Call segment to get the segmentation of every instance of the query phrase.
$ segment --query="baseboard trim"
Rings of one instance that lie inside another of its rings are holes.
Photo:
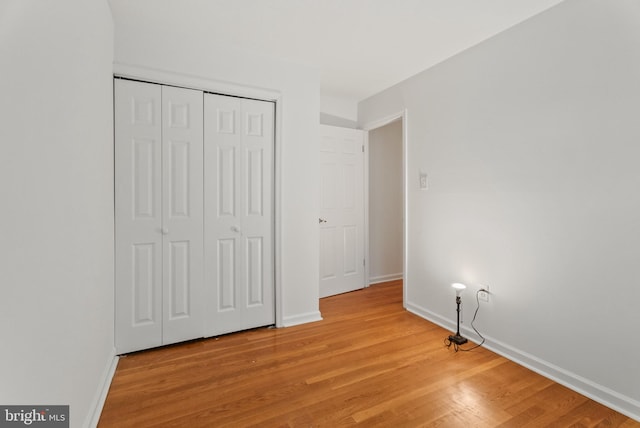
[[[101,414],[103,408],[116,370],[119,359],[114,348],[112,351],[111,357],[106,366],[102,378],[102,382],[93,401],[92,406],[93,411],[88,414],[87,421],[83,426],[93,428],[97,427]]]
[[[640,422],[640,402],[555,365],[488,336],[484,335],[485,339],[484,347],[504,357],[562,385],[635,420]],[[456,331],[456,325],[453,320],[445,318],[411,302],[407,302],[406,307],[408,311],[450,331]],[[461,325],[461,333],[471,341],[478,343],[480,339],[471,328]]]
[[[369,278],[369,285],[372,285],[385,282],[391,281],[398,280],[403,278],[403,273],[401,272],[399,273],[391,274],[378,276]]]
[[[283,317],[282,327],[289,327],[317,321],[322,321],[322,317],[320,311],[313,311],[315,312],[310,312],[287,317]]]

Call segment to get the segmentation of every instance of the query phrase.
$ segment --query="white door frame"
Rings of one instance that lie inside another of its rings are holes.
[[[408,136],[407,132],[408,110],[404,110],[376,120],[365,123],[361,128],[366,132],[365,137],[365,154],[364,167],[365,197],[365,224],[364,228],[365,246],[365,287],[369,287],[370,275],[369,240],[369,132],[398,120],[402,120],[402,173],[403,189],[402,193],[403,199],[403,211],[402,215],[403,223],[403,273],[402,277],[403,281],[403,305],[406,309],[407,293],[407,284],[409,279],[407,277],[407,263],[408,225],[407,216],[408,210],[407,203],[408,187],[407,146]]]
[[[222,94],[275,102],[275,106],[274,169],[274,265],[275,319],[276,327],[284,327],[281,257],[282,241],[282,198],[281,194],[282,184],[282,178],[280,165],[282,164],[282,146],[281,142],[283,109],[282,111],[283,97],[281,92],[277,91],[246,86],[186,74],[122,63],[114,62],[113,73],[116,76],[153,83],[178,86]]]

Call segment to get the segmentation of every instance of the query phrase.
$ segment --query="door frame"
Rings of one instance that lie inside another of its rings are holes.
[[[282,149],[281,138],[282,134],[283,96],[280,91],[252,87],[185,74],[152,68],[114,62],[113,67],[113,75],[119,77],[135,80],[194,89],[226,95],[248,98],[275,103],[274,140],[274,222],[273,226],[274,248],[274,281],[275,323],[276,327],[284,327],[281,257],[282,243],[282,198],[281,194],[282,186],[282,174],[280,166],[282,162]]]
[[[369,133],[374,130],[399,120],[402,121],[402,199],[403,210],[402,214],[403,228],[403,249],[402,260],[403,271],[402,275],[403,285],[403,307],[406,308],[407,296],[407,284],[409,280],[407,274],[408,230],[408,223],[407,219],[408,207],[408,167],[407,163],[408,121],[408,110],[405,109],[396,113],[366,123],[362,125],[361,129],[365,131],[365,153],[364,166],[365,204],[364,209],[365,215],[364,224],[365,252],[365,287],[369,287],[370,276],[369,231]]]

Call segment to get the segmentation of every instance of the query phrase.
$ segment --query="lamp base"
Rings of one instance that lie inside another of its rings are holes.
[[[450,342],[457,345],[461,345],[468,342],[469,341],[465,338],[459,335],[450,335],[448,339],[449,339]]]

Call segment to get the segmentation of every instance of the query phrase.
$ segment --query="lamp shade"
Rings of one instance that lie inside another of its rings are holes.
[[[464,289],[466,289],[466,285],[465,285],[461,283],[454,283],[450,285],[456,290],[456,296],[459,296]]]

